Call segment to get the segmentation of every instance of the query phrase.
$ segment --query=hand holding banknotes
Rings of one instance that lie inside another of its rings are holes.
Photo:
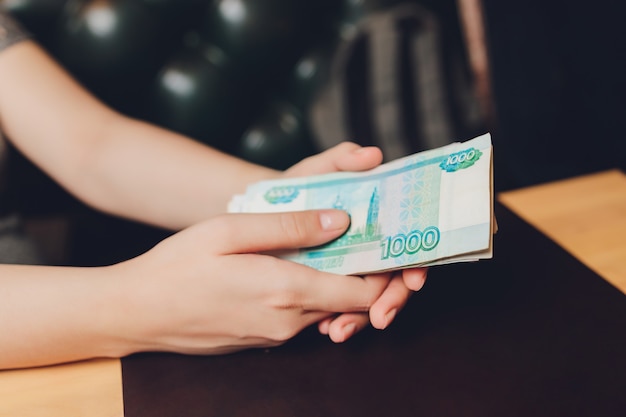
[[[328,273],[262,253],[276,250],[297,249],[318,246],[333,240],[344,234],[350,223],[347,213],[341,210],[326,209],[283,213],[247,214],[228,214],[214,217],[184,230],[163,241],[149,252],[115,267],[130,294],[144,293],[137,315],[144,318],[126,331],[144,343],[151,339],[149,350],[163,350],[197,354],[220,354],[253,347],[268,347],[282,344],[307,327],[317,323],[321,332],[328,335],[334,342],[343,342],[371,322],[377,328],[385,328],[407,301],[413,291],[422,287],[426,273],[424,268],[406,270],[406,284],[401,273],[374,274],[362,277]],[[381,156],[379,148],[364,148],[352,143],[344,143],[323,153],[304,160],[284,173],[285,177],[349,169],[355,171],[373,167],[380,163]],[[176,308],[164,309],[165,304]]]
[[[162,350],[198,354],[221,354],[252,347],[268,347],[282,344],[308,326],[323,321],[334,338],[341,342],[367,323],[367,310],[379,302],[398,306],[398,301],[405,302],[408,294],[400,280],[393,285],[389,273],[362,277],[339,275],[320,271],[289,261],[256,253],[278,249],[318,246],[340,236],[348,227],[349,219],[345,212],[337,210],[312,210],[292,213],[224,215],[193,226],[163,241],[152,250],[134,259],[114,267],[128,294],[144,294],[133,310],[124,312],[138,318],[123,330],[151,350]],[[334,320],[345,328],[330,321],[338,311],[347,313]]]
[[[0,316],[12,318],[2,322],[0,341],[0,368],[36,366],[103,356],[119,357],[142,351],[168,351],[196,354],[220,354],[253,347],[274,346],[284,342],[306,327],[318,323],[320,331],[336,342],[342,342],[367,325],[368,313],[375,328],[385,328],[407,301],[413,289],[421,287],[425,278],[425,269],[405,270],[406,286],[400,273],[389,273],[359,277],[328,273],[262,253],[267,251],[297,249],[318,246],[341,236],[349,226],[350,219],[343,210],[307,210],[295,213],[225,214],[214,216],[178,232],[138,257],[114,265],[90,268],[13,265],[0,265],[1,289],[11,295],[0,304]],[[335,171],[343,169],[364,170],[380,164],[380,150],[346,143],[303,161],[286,172],[284,176]]]
[[[265,213],[327,208],[347,210],[351,217],[351,226],[344,236],[323,246],[293,251],[285,251],[274,255],[322,270],[342,274],[365,274],[398,270],[419,266],[428,266],[492,258],[492,237],[496,230],[493,208],[492,148],[491,137],[488,133],[465,142],[456,143],[407,156],[363,172],[340,172],[290,179],[264,181],[250,185],[245,194],[234,196],[229,205],[229,211],[239,213]]]
[[[342,170],[341,159],[330,157],[332,152],[341,153],[339,148],[304,161],[292,170],[322,174],[266,181],[250,185],[244,195],[233,196],[228,211],[240,213],[269,213],[332,208],[344,210],[351,215],[350,228],[341,237],[321,246],[299,248],[292,251],[273,252],[277,256],[323,271],[341,274],[359,274],[371,278],[388,280],[387,288],[370,308],[370,321],[375,328],[385,328],[408,299],[410,290],[419,290],[424,283],[426,271],[417,267],[492,258],[492,237],[496,230],[493,208],[493,184],[490,134],[485,134],[474,139],[411,155],[384,165],[372,164],[371,169],[363,172],[333,172]],[[319,330],[339,342],[364,326],[363,313],[345,313],[336,317],[323,319],[319,324]],[[355,165],[346,169],[357,171],[367,167]],[[359,149],[361,153],[371,151]]]
[[[368,320],[376,329],[384,329],[389,325],[397,313],[406,303],[412,293],[421,289],[425,282],[427,269],[418,267],[380,274],[374,278],[386,280],[388,284],[381,296],[371,307],[369,312],[353,313],[345,313],[319,321],[318,327],[321,333],[326,334],[335,342],[341,342],[368,325]],[[324,152],[305,159],[284,172],[282,176],[286,181],[307,177],[336,172],[354,172],[370,170],[380,165],[383,155],[378,147],[362,147],[350,142],[344,142]]]

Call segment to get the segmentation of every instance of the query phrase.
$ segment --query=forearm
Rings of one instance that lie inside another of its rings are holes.
[[[131,343],[126,336],[127,317],[124,286],[111,275],[111,268],[75,268],[8,265],[0,265],[0,369],[45,365],[96,357],[118,357],[129,353]]]
[[[117,215],[176,230],[223,211],[232,193],[241,192],[247,183],[277,175],[275,171],[245,162],[222,154],[193,140],[158,127],[122,116],[106,106],[79,85],[39,47],[31,42],[24,42],[0,53],[0,123],[12,142],[31,160],[77,197],[98,209]]]
[[[276,177],[279,172],[245,162],[185,137],[140,121],[120,117],[108,126],[84,163],[83,175],[76,188],[81,198],[97,208],[110,213],[172,229],[179,229],[226,211],[227,204],[233,194],[243,192],[248,184],[262,179]]]

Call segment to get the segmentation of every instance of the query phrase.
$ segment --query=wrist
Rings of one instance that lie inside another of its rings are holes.
[[[133,345],[127,342],[126,331],[128,319],[124,319],[119,303],[124,295],[124,290],[110,267],[89,268],[12,265],[0,265],[0,274],[3,290],[10,295],[0,305],[0,316],[12,317],[12,320],[0,321],[0,368],[36,366],[101,357],[121,357],[131,352]]]
[[[140,280],[130,271],[127,262],[110,266],[102,267],[100,304],[98,308],[97,325],[97,334],[96,339],[100,339],[100,355],[106,357],[122,357],[142,351],[152,350],[154,346],[150,343],[146,330],[145,318],[147,315],[144,295],[141,290]]]

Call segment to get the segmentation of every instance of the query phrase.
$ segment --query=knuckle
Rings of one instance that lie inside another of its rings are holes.
[[[280,216],[280,226],[283,232],[287,237],[290,242],[297,243],[304,241],[308,237],[309,231],[306,222],[303,221],[304,217],[298,213],[292,212],[284,213]]]
[[[340,143],[335,146],[335,150],[342,152],[345,152],[353,150],[359,148],[359,145],[351,141],[345,141]]]
[[[237,236],[238,234],[236,227],[230,216],[219,216],[221,217],[209,220],[200,225],[203,226],[196,231],[202,235],[211,238],[205,239],[210,243],[209,247],[216,247],[217,250],[221,250],[225,246],[229,246],[228,244],[231,240],[233,236]]]
[[[371,293],[373,294],[369,294],[365,297],[364,298],[362,302],[362,306],[363,310],[367,310],[371,308],[378,299],[380,295],[381,294],[375,294]]]
[[[272,336],[272,339],[280,344],[284,343],[295,337],[299,332],[299,328],[291,324],[287,324],[287,325],[275,330]]]
[[[371,308],[381,297],[385,291],[385,287],[381,287],[377,288],[375,287],[368,289],[363,296],[362,301],[362,307],[367,310]]]
[[[232,216],[226,215],[224,216],[219,216],[208,220],[202,224],[207,231],[211,231],[212,234],[217,236],[226,237],[231,236],[234,231],[234,225],[231,220]]]
[[[282,311],[299,309],[300,307],[299,297],[297,291],[288,282],[283,284],[278,284],[273,287],[269,302],[270,307],[276,310]]]
[[[269,289],[268,296],[266,301],[268,308],[272,310],[278,319],[275,323],[279,323],[272,331],[270,335],[271,339],[282,343],[294,337],[300,330],[302,326],[302,307],[299,292],[291,279],[275,279]]]
[[[262,347],[269,348],[277,347],[280,346],[286,342],[287,341],[280,341],[276,340],[266,339]]]

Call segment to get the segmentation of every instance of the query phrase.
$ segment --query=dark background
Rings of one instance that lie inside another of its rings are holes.
[[[501,188],[519,187],[611,168],[626,168],[626,87],[624,75],[626,71],[626,27],[624,23],[624,2],[604,0],[591,2],[550,0],[546,1],[502,2],[495,0],[485,0],[495,101],[497,110],[497,141],[496,158]]]
[[[98,97],[120,111],[188,135],[200,141],[251,161],[281,169],[329,146],[316,135],[308,117],[319,93],[329,82],[328,70],[333,63],[333,52],[347,27],[357,27],[376,13],[383,13],[405,3],[417,4],[435,18],[441,38],[440,51],[452,140],[465,140],[485,131],[493,132],[496,190],[501,191],[611,168],[624,168],[626,120],[623,8],[618,1],[528,1],[515,3],[483,0],[495,112],[492,119],[483,113],[470,118],[471,108],[460,103],[464,88],[457,77],[472,81],[456,1],[348,0],[215,0],[0,0],[0,7],[10,11],[62,65]],[[63,215],[70,219],[71,229],[67,263],[83,265],[111,264],[146,250],[169,232],[98,214],[72,198],[17,153],[12,152],[9,198],[17,210],[32,218]],[[342,138],[386,148],[386,143],[373,133],[368,62],[371,52],[366,35],[354,39],[342,84],[348,98],[345,110],[350,138]],[[421,136],[410,61],[401,53],[398,77],[403,87],[396,99],[405,115],[401,138],[411,152],[427,148]],[[411,36],[423,29],[418,22],[403,22],[397,23],[402,52]],[[175,90],[170,81],[181,74],[194,82],[191,91]],[[97,13],[115,23],[113,30],[95,26],[89,20]],[[305,76],[295,70],[304,58],[313,58],[315,71]],[[242,8],[247,13],[239,23],[232,20]]]

